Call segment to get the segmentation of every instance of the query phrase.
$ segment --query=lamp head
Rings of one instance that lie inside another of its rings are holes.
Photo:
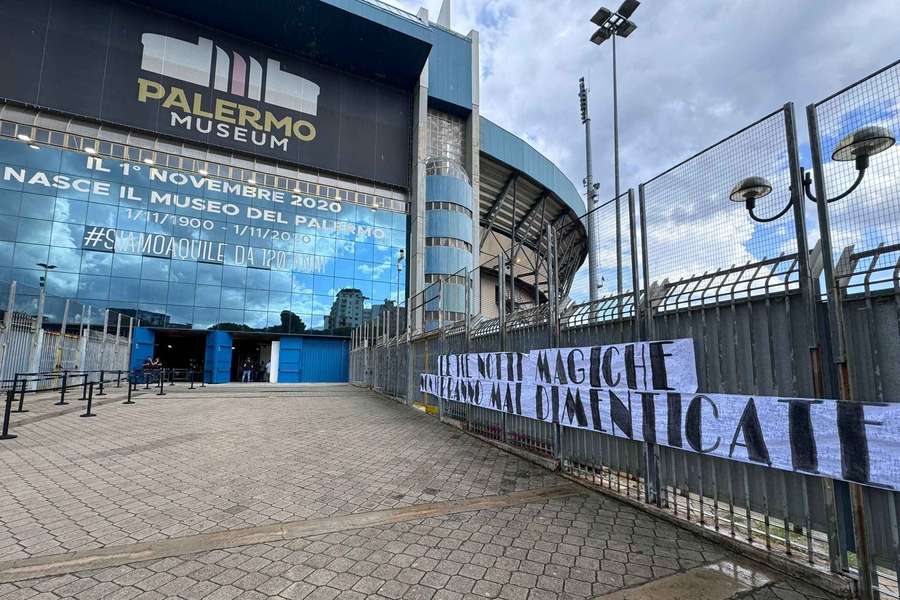
[[[848,161],[855,160],[858,171],[868,167],[868,158],[891,148],[895,143],[895,138],[889,129],[883,126],[874,125],[860,128],[843,138],[837,145],[832,155],[832,159],[836,161]]]
[[[730,192],[729,199],[734,202],[739,202],[747,204],[752,207],[756,200],[764,197],[771,193],[773,188],[769,181],[762,177],[752,176],[743,179],[734,186]]]
[[[591,41],[597,45],[601,45],[603,43],[611,37],[611,31],[605,27],[601,27],[590,37]]]
[[[602,26],[611,15],[612,11],[608,8],[602,7],[597,11],[591,19],[592,22],[598,26]]]

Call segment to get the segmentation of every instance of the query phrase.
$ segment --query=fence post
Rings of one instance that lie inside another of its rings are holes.
[[[650,292],[651,284],[649,266],[648,243],[648,236],[646,222],[646,209],[644,185],[642,182],[638,187],[641,240],[641,254],[643,278],[643,303],[642,312],[643,314],[644,340],[654,340],[652,306]]]
[[[27,381],[23,380],[20,392],[17,410],[13,411],[19,413],[25,413],[30,411],[24,409],[24,398],[26,390],[26,382]]]
[[[100,372],[99,381],[99,385],[98,396],[100,396],[105,395],[104,388],[104,383],[105,373],[103,369],[101,368]]]
[[[86,314],[86,320],[83,318],[82,333],[80,343],[80,350],[79,365],[81,369],[87,371],[87,344],[90,334],[92,307],[88,304]],[[84,316],[84,309],[82,312]]]
[[[55,405],[59,406],[68,405],[68,402],[65,402],[65,395],[67,390],[68,378],[68,370],[63,370],[62,381],[60,391],[60,396],[59,400]]]
[[[129,372],[128,379],[128,383],[127,400],[122,404],[134,404],[132,397],[133,390],[136,386],[136,379],[131,372]]]
[[[98,366],[101,370],[100,394],[97,395],[102,395],[102,390],[103,386],[102,379],[102,372],[105,368],[104,362],[106,345],[109,314],[109,308],[104,310],[103,328],[99,353],[99,362]]]
[[[437,301],[438,313],[438,336],[439,346],[438,361],[444,356],[445,349],[444,344],[443,302],[443,285],[444,281],[442,277],[438,279]],[[443,394],[439,392],[438,397],[439,420],[443,422],[444,416],[444,411]],[[440,392],[442,386],[438,386]]]
[[[396,316],[395,333],[395,365],[394,369],[395,373],[395,377],[394,396],[396,400],[400,400],[400,384],[401,380],[400,371],[400,322],[401,316],[399,300],[399,293]]]
[[[120,369],[122,365],[121,364],[119,358],[119,347],[121,331],[121,319],[122,313],[117,312],[116,328],[113,355],[114,355],[113,362],[116,368]],[[119,387],[118,380],[117,382],[117,387]]]
[[[834,271],[832,243],[824,172],[815,103],[806,107],[813,175],[816,191],[820,200],[816,202],[818,215],[824,274],[828,299],[829,334],[826,341],[830,348],[838,377],[837,385],[839,399],[852,401],[851,375],[847,366],[845,336],[841,292],[837,284]],[[863,600],[868,600],[877,597],[874,589],[875,575],[869,545],[869,534],[862,485],[848,482],[853,525],[853,533],[856,547],[859,595]],[[832,570],[841,570],[841,548],[836,547],[837,537],[830,536],[829,548]],[[826,485],[824,492],[830,491]]]
[[[407,308],[406,331],[405,335],[407,364],[406,363],[407,381],[405,404],[411,406],[416,393],[418,392],[418,381],[415,375],[415,355],[412,341],[414,324],[416,311],[418,307],[413,304],[413,297],[407,298]]]
[[[498,264],[498,315],[499,337],[499,351],[503,353],[506,349],[506,257],[504,252],[501,248],[497,256]]]
[[[129,316],[128,338],[127,336],[128,348],[126,365],[126,369],[130,372],[132,371],[132,363],[131,365],[132,358],[133,346],[132,342],[134,325],[134,318]]]
[[[810,267],[809,249],[807,240],[805,208],[805,197],[803,189],[803,170],[800,163],[794,108],[792,101],[784,105],[784,113],[792,195],[794,225],[797,244],[799,285],[805,308],[805,315],[810,343],[809,351],[812,371],[811,375],[814,397],[825,398],[825,389],[823,380],[822,355],[818,332],[818,322],[816,316],[816,295],[817,283],[813,278]]]
[[[633,189],[628,189],[628,205],[631,261],[633,316],[633,335],[635,341],[641,341],[646,339],[646,330],[643,319],[644,310],[641,304],[640,273],[638,262],[637,239],[637,226],[635,216],[635,197]],[[642,443],[645,465],[645,495],[644,502],[661,506],[659,468],[659,449],[656,444],[645,442]]]
[[[161,369],[157,372],[158,380],[158,384],[159,390],[157,395],[166,395],[165,388],[165,369]]]
[[[9,426],[11,409],[14,395],[14,391],[12,389],[7,391],[6,395],[2,428],[2,433],[0,433],[0,440],[5,440],[17,438],[17,435],[9,433]]]
[[[552,224],[546,224],[547,252],[548,290],[550,306],[549,340],[551,349],[559,346],[559,300],[557,261],[557,251],[555,235]]]
[[[627,193],[630,244],[631,264],[633,315],[633,341],[641,341],[645,338],[642,337],[640,296],[640,271],[638,267],[637,235],[635,217],[635,198],[634,189],[630,188]]]
[[[464,326],[464,353],[469,353],[471,344],[471,324],[472,302],[472,272],[466,270],[465,277],[466,281],[465,286],[464,303],[465,301]]]
[[[37,373],[40,369],[40,358],[43,341],[43,315],[45,303],[45,282],[42,280],[41,286],[39,292],[39,297],[37,313],[34,323],[34,328],[30,350],[31,352],[28,363],[28,373]]]
[[[70,299],[66,299],[64,306],[64,311],[59,334],[56,341],[54,355],[54,370],[62,369],[62,360],[63,346],[68,325],[68,319],[70,303]]]
[[[560,335],[559,322],[560,318],[559,311],[559,303],[557,245],[556,236],[552,226],[549,222],[546,226],[547,246],[548,288],[550,307],[550,321],[549,325],[550,348],[558,348]],[[561,423],[556,423],[554,429],[554,446],[553,451],[554,455],[562,464],[563,454],[563,428]]]
[[[94,382],[90,382],[85,413],[78,416],[83,417],[95,417],[96,415],[91,412],[94,386]]]
[[[6,311],[4,315],[3,331],[0,335],[0,375],[4,372],[6,354],[12,322],[12,316],[15,305],[16,287],[16,281],[11,281],[9,285],[9,291]]]

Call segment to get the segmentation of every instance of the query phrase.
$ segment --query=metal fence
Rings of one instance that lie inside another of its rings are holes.
[[[128,370],[132,332],[137,323],[133,317],[107,309],[100,309],[75,300],[47,296],[42,288],[37,288],[12,281],[4,283],[0,289],[0,304],[3,308],[0,323],[0,389],[8,389],[23,373],[61,373],[65,371],[91,372]],[[53,376],[29,379],[29,390],[36,391],[55,387],[60,384]]]
[[[487,265],[498,273],[499,317],[468,317],[452,324],[437,314],[430,328],[409,327],[396,338],[372,336],[370,324],[354,336],[351,378],[442,416],[481,436],[542,456],[555,458],[564,473],[667,515],[786,567],[801,565],[809,577],[827,573],[849,577],[861,598],[899,597],[900,535],[897,492],[775,470],[554,425],[423,395],[414,387],[420,373],[436,373],[436,357],[443,353],[532,350],[541,347],[599,345],[637,340],[687,338],[693,339],[701,391],[892,402],[900,401],[900,148],[889,143],[900,133],[900,61],[807,108],[811,153],[811,175],[801,167],[795,112],[790,103],[618,197],[584,215],[600,233],[599,269],[603,274],[600,298],[590,303],[586,272],[579,273],[568,291],[556,280],[554,260],[565,248],[567,229],[547,227],[538,254],[550,275],[532,305],[517,306],[507,278],[510,248]],[[440,314],[442,285],[439,281],[407,305],[418,306],[430,300]],[[808,226],[807,206],[817,217],[819,230]],[[469,287],[480,278],[477,268],[465,278]]]

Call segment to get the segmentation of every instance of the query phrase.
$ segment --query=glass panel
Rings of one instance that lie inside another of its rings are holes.
[[[40,176],[21,183],[15,177],[0,182],[0,274],[36,287],[43,272],[36,264],[46,262],[55,266],[46,283],[53,296],[86,299],[98,310],[109,307],[135,311],[145,326],[203,328],[217,327],[293,333],[359,324],[366,316],[366,307],[396,295],[396,257],[405,243],[407,215],[299,194],[297,202],[272,203],[273,190],[259,187],[264,193],[248,194],[233,182],[209,177],[188,177],[174,169],[158,165],[152,182],[146,167],[104,157],[99,164],[80,152],[47,147],[35,150],[17,141],[0,139],[0,164]],[[43,185],[58,176],[66,185]]]

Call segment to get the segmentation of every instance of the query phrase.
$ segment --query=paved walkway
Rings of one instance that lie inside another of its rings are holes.
[[[79,418],[77,401],[64,413],[49,400],[26,400],[27,414],[13,416],[14,440],[0,442],[0,598],[294,598],[355,600],[365,598],[459,600],[478,598],[549,600],[605,596],[620,598],[726,598],[734,596],[775,599],[828,598],[824,593],[734,558],[715,545],[631,507],[576,486],[554,474],[439,423],[437,419],[348,385],[280,386],[238,384],[187,391],[180,385],[161,398],[146,391],[127,407],[114,395],[95,405],[96,418]]]

